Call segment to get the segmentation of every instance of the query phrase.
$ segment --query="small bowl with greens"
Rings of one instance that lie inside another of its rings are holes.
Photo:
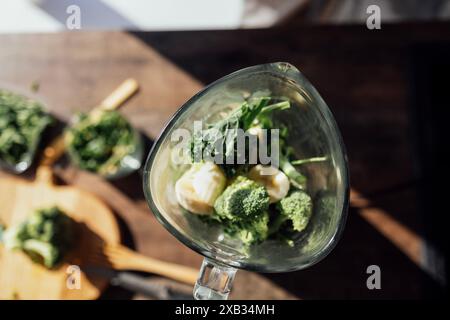
[[[74,119],[73,124],[65,131],[65,141],[68,154],[72,162],[77,165],[81,169],[96,173],[106,178],[111,179],[119,178],[125,176],[141,167],[141,161],[143,154],[143,142],[140,134],[119,112],[112,110],[96,110],[88,114],[83,113],[78,114]]]
[[[52,122],[52,117],[46,112],[42,103],[18,93],[8,90],[0,89],[0,166],[8,169],[17,173],[21,173],[30,167],[34,158],[42,134],[45,128]]]

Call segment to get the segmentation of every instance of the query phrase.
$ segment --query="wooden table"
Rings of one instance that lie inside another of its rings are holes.
[[[0,82],[27,89],[35,81],[39,82],[39,94],[58,118],[66,122],[75,111],[90,109],[127,77],[135,77],[141,85],[141,90],[123,110],[133,124],[145,133],[150,140],[154,139],[177,108],[206,84],[230,72],[246,66],[275,61],[287,61],[297,66],[317,88],[334,112],[346,142],[350,161],[352,187],[369,197],[375,192],[410,181],[413,177],[412,155],[408,135],[408,74],[410,65],[408,59],[411,46],[421,42],[448,41],[450,37],[448,24],[384,26],[382,31],[369,31],[364,26],[334,27],[293,27],[270,30],[136,33],[116,32],[72,32],[53,34],[0,35]],[[365,221],[351,210],[343,240],[327,259],[308,270],[286,274],[267,275],[239,272],[232,298],[418,298],[424,295],[422,283],[427,276]],[[63,166],[56,171],[64,180],[98,194],[113,208],[121,222],[125,243],[150,256],[197,267],[202,258],[179,243],[154,219],[143,198],[139,173],[111,184],[91,175],[81,174],[72,168]],[[421,230],[420,218],[415,205],[413,188],[407,188],[375,199],[376,203],[413,230]],[[377,263],[383,270],[383,291],[369,291],[366,287],[366,267]],[[108,298],[123,297],[112,289],[104,295]]]

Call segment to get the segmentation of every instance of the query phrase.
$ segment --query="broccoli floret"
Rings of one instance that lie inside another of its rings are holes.
[[[217,199],[214,206],[215,211],[214,215],[224,226],[224,232],[232,236],[239,238],[246,246],[263,241],[267,238],[268,232],[268,222],[269,218],[268,213],[269,201],[269,197],[266,189],[255,182],[243,176],[238,176],[232,184],[228,186],[222,194]]]
[[[25,241],[23,245],[23,249],[33,261],[43,264],[46,267],[50,269],[54,268],[61,260],[63,252],[55,245],[51,243],[33,239]]]
[[[271,225],[269,233],[272,234],[278,231],[285,222],[290,221],[292,225],[292,229],[298,232],[303,231],[306,227],[309,221],[312,214],[312,201],[310,196],[306,193],[300,190],[296,190],[290,192],[286,197],[282,199],[277,203],[277,207],[279,214],[275,219]]]
[[[7,249],[22,249],[34,261],[42,264],[48,268],[53,268],[60,262],[72,245],[73,241],[73,222],[71,218],[66,215],[57,207],[53,207],[38,210],[32,213],[27,220],[15,226],[9,228],[3,233],[2,241]]]
[[[2,241],[7,249],[19,249],[23,248],[23,244],[24,242],[28,237],[28,235],[26,229],[26,224],[24,223],[19,224],[19,225],[9,228],[3,232]]]
[[[217,199],[214,205],[215,213],[222,218],[233,220],[236,219],[243,219],[255,217],[259,215],[263,212],[267,211],[269,203],[269,198],[266,189],[255,182],[243,176],[239,176],[232,184],[228,186],[225,190]]]
[[[65,248],[70,247],[72,240],[72,230],[71,226],[72,220],[57,207],[52,207],[39,210],[35,212],[28,218],[26,226],[28,234],[30,238],[50,243],[56,244],[61,248]]]
[[[249,245],[254,243],[258,243],[263,241],[267,238],[268,234],[268,228],[269,216],[267,212],[264,212],[261,216],[253,220],[248,222],[247,224],[243,224],[237,231],[236,229],[236,235],[245,245]]]

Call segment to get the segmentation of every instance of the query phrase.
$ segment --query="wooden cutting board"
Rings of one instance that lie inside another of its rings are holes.
[[[49,270],[44,267],[32,262],[23,252],[5,250],[0,243],[0,299],[96,299],[107,285],[109,280],[89,277],[81,271],[80,265],[90,265],[88,258],[93,255],[93,251],[105,244],[120,244],[120,234],[117,222],[111,210],[100,200],[96,196],[71,186],[58,186],[53,183],[52,164],[65,152],[64,140],[62,136],[57,138],[44,150],[41,162],[37,169],[35,182],[29,182],[16,178],[0,178],[0,223],[9,227],[24,221],[34,210],[51,206],[57,206],[77,222],[75,247],[66,258],[64,263],[54,270]],[[138,90],[138,83],[133,79],[127,79],[92,111],[117,109],[121,105]]]
[[[76,244],[64,263],[54,270],[49,270],[33,262],[23,252],[5,250],[0,243],[0,299],[96,299],[107,285],[109,280],[89,277],[81,271],[79,275],[80,287],[78,290],[75,285],[67,285],[68,279],[77,279],[72,270],[68,270],[69,265],[82,265],[95,247],[103,243],[116,244],[120,243],[120,235],[118,226],[114,216],[110,209],[95,196],[82,190],[69,186],[58,186],[53,183],[51,168],[51,161],[43,161],[38,168],[35,181],[29,182],[13,177],[0,179],[0,222],[8,227],[21,222],[36,209],[56,205],[77,222],[76,231]],[[52,149],[47,148],[44,153],[55,153]]]

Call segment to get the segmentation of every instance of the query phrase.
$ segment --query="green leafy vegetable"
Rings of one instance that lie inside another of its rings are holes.
[[[27,161],[29,157],[31,157],[38,140],[43,130],[53,120],[48,114],[44,112],[43,107],[40,103],[20,95],[4,90],[0,90],[0,160],[13,167],[23,161]]]
[[[290,108],[290,101],[285,101],[269,104],[271,97],[262,97],[255,99],[251,99],[235,109],[223,119],[211,125],[206,129],[194,135],[190,146],[191,156],[194,162],[202,158],[206,154],[214,158],[218,155],[221,159],[223,170],[230,176],[236,174],[236,164],[226,164],[226,159],[230,157],[236,157],[237,153],[236,149],[237,141],[238,129],[246,131],[250,128],[259,115],[263,114],[266,115],[276,110],[284,110]]]
[[[282,154],[281,156],[280,154],[280,168],[288,177],[293,185],[298,188],[303,190],[306,186],[307,180],[306,176],[305,176],[298,171],[297,170],[292,164],[287,156]]]

